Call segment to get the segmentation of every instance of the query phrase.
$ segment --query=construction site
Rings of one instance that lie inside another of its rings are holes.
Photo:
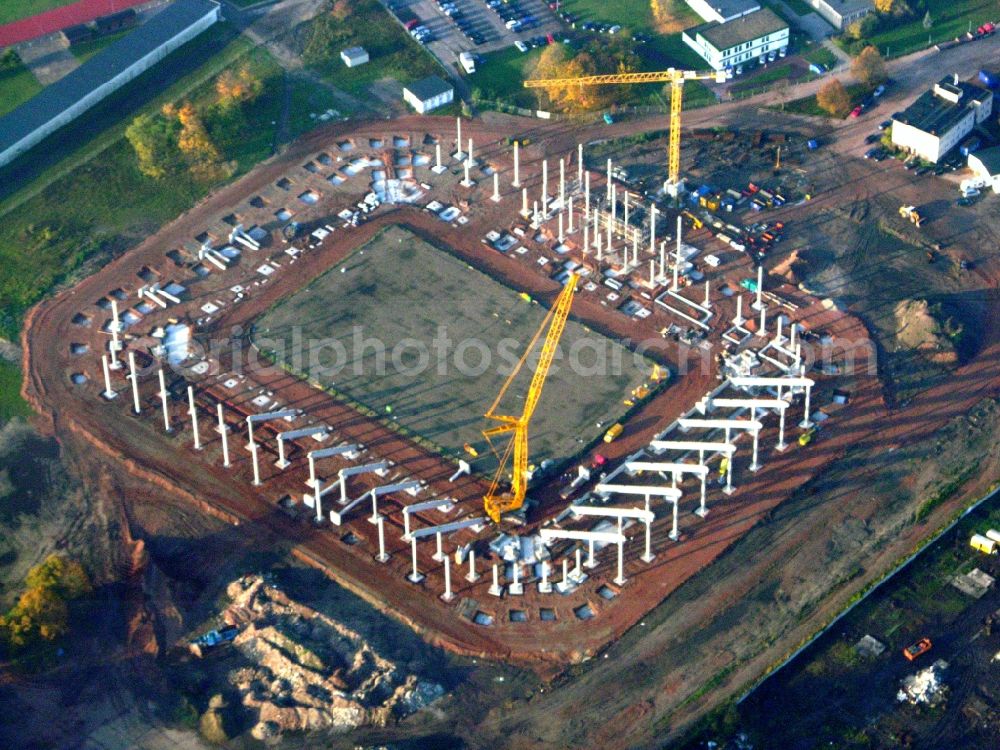
[[[996,389],[995,333],[975,324],[997,310],[994,295],[960,301],[970,284],[995,286],[995,258],[976,257],[972,241],[953,258],[931,237],[949,222],[915,186],[813,144],[832,138],[772,113],[709,129],[695,120],[659,138],[642,122],[590,131],[503,117],[480,120],[422,117],[327,126],[209,198],[133,250],[31,312],[25,328],[26,395],[34,407],[158,493],[189,503],[240,533],[262,528],[291,545],[292,555],[435,645],[462,657],[505,661],[547,678],[608,651],[706,568],[728,581],[683,616],[659,621],[658,637],[681,649],[694,623],[713,621],[713,601],[739,599],[750,583],[723,571],[725,554],[782,512],[779,506],[822,484],[825,471],[855,451],[917,440]],[[716,672],[734,679],[760,655],[733,648],[704,658],[696,674],[672,674],[672,695],[689,696]],[[648,730],[613,733],[651,710],[683,724],[683,707],[637,704],[626,690],[605,712],[608,746],[625,746]],[[404,704],[419,678],[396,676],[393,696],[366,702],[357,724]],[[927,207],[929,228],[901,216],[859,215],[861,202]],[[754,556],[766,569],[795,545],[810,549],[810,529],[801,528]],[[828,561],[829,579],[810,582],[817,592],[829,590],[856,561],[847,554]],[[952,261],[973,260],[976,277],[940,269]],[[828,502],[827,523],[855,509]],[[896,270],[894,289],[885,292],[885,275]]]

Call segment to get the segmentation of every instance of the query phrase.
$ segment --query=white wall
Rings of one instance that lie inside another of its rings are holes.
[[[0,166],[5,165],[60,128],[69,123],[113,92],[138,76],[153,65],[215,23],[220,18],[220,10],[217,6],[208,14],[121,72],[111,80],[84,95],[76,102],[44,125],[23,138],[0,154]]]
[[[787,27],[772,34],[747,42],[743,49],[734,48],[726,50],[718,50],[700,34],[696,34],[694,39],[688,36],[687,31],[682,34],[683,41],[703,58],[716,71],[723,70],[727,67],[750,63],[756,60],[762,55],[788,46],[789,40],[789,31]]]

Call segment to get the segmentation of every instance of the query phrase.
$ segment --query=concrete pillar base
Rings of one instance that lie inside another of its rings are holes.
[[[476,182],[473,180],[463,180],[459,184],[464,187],[470,188],[476,185]]]
[[[432,172],[439,175],[447,172],[448,168],[443,165],[439,166],[435,166],[431,168]]]
[[[524,593],[523,584],[519,582],[514,583],[510,583],[508,586],[508,594],[515,596],[519,596]]]
[[[498,585],[491,585],[488,591],[491,596],[501,597],[503,592],[503,587]]]
[[[390,555],[386,553],[382,554],[379,554],[374,557],[375,560],[381,563],[386,563],[390,559]]]
[[[477,581],[481,578],[481,574],[471,574],[467,573],[464,577],[467,582],[473,583]]]
[[[497,203],[501,201],[501,196],[497,195],[490,196],[492,201]]]
[[[303,494],[303,503],[306,507],[310,507],[310,508],[314,507],[314,500],[311,494],[305,493],[307,494]]]
[[[590,569],[596,568],[597,564],[596,560],[591,561],[589,558],[583,562],[583,567]]]
[[[418,584],[425,580],[425,575],[418,573],[415,575],[412,573],[406,576],[407,580],[414,584]]]
[[[672,531],[668,534],[668,538],[672,540],[673,541],[677,541],[679,538],[679,533],[674,531]]]
[[[511,187],[516,188],[521,188],[522,186],[520,182],[519,181],[515,181],[511,183]]]
[[[291,465],[291,462],[287,460],[283,461],[279,460],[274,462],[274,465],[280,469],[284,469]]]
[[[623,577],[614,577],[613,582],[618,586],[622,586],[626,583],[628,579]]]
[[[553,589],[553,586],[551,582],[544,582],[546,583],[538,582],[538,589],[539,593],[551,593]]]
[[[367,521],[371,524],[377,526],[379,521],[380,516],[368,516]]]
[[[694,511],[694,514],[701,518],[705,518],[709,512],[707,508],[702,508],[700,507]]]
[[[443,562],[445,558],[445,554],[439,554],[436,552],[432,555],[432,559],[438,562]]]
[[[443,601],[448,602],[454,601],[455,597],[454,593],[443,593],[440,597]]]
[[[812,428],[815,424],[807,419],[803,419],[798,425],[799,428],[806,430]]]
[[[656,555],[654,554],[647,555],[643,554],[644,555],[640,555],[640,560],[646,563],[650,563],[656,559]]]
[[[785,451],[788,447],[787,444],[782,443],[775,446],[775,450],[781,452]]]
[[[118,396],[118,393],[114,391],[105,391],[102,393],[102,397],[107,400],[110,401],[114,399]]]
[[[750,471],[755,473],[761,468],[760,464],[751,464],[748,468]]]
[[[728,496],[728,495],[732,495],[735,491],[735,488],[731,486],[724,486],[721,491]]]
[[[464,151],[459,150],[451,154],[452,158],[458,161],[464,161],[467,155]]]

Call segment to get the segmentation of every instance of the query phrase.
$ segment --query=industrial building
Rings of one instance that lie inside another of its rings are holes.
[[[412,106],[417,113],[423,114],[454,101],[454,88],[449,84],[437,76],[430,76],[405,86],[403,90],[403,99]]]
[[[345,65],[349,68],[357,67],[370,61],[369,53],[361,46],[354,46],[341,51],[340,56]]]
[[[751,13],[760,10],[761,6],[756,0],[686,0],[687,4],[707,22],[716,22],[722,24]]]
[[[995,193],[1000,193],[1000,146],[996,146],[968,154],[968,165],[976,177],[987,181]]]
[[[957,76],[948,76],[920,96],[904,111],[893,117],[892,126],[892,143],[898,147],[930,162],[936,162],[959,143],[974,127],[988,118],[992,111],[993,97],[991,92],[967,82],[960,82]]]
[[[713,21],[688,29],[682,33],[682,40],[704,59],[714,70],[719,71],[754,60],[772,51],[787,47],[789,42],[789,25],[767,8],[747,14],[725,23]]]
[[[843,30],[852,23],[858,20],[874,10],[873,0],[808,0],[808,4],[821,16],[839,30]]]
[[[134,31],[109,46],[63,78],[47,87],[35,97],[0,119],[0,166],[7,164],[60,128],[66,125],[113,92],[135,78],[176,49],[199,34],[220,19],[220,5],[212,0],[176,0]],[[129,20],[124,17],[113,21],[109,28],[119,28]]]

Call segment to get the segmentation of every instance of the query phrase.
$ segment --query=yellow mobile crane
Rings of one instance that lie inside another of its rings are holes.
[[[550,86],[636,84],[669,82],[671,87],[668,153],[668,178],[666,186],[669,192],[677,192],[679,185],[680,161],[680,135],[683,85],[686,80],[704,80],[713,79],[720,84],[726,80],[725,72],[702,72],[679,70],[671,68],[664,71],[637,73],[625,73],[585,76],[572,78],[538,79],[524,81],[524,88],[541,88]]]
[[[485,512],[495,523],[499,523],[502,514],[519,509],[523,504],[527,490],[528,470],[528,429],[530,421],[539,399],[555,353],[557,345],[566,324],[577,283],[577,275],[571,273],[565,286],[546,315],[541,325],[485,415],[487,419],[499,422],[497,426],[484,430],[483,434],[499,459],[499,466],[484,500]],[[501,401],[545,330],[548,329],[543,342],[538,363],[532,376],[522,412],[519,416],[500,415],[496,413]],[[499,488],[512,455],[513,461],[510,492],[500,492]],[[513,433],[501,457],[493,445],[493,437]]]

